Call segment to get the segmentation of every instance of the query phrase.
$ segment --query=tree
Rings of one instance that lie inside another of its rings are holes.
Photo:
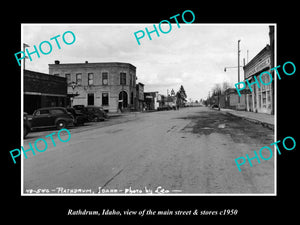
[[[232,86],[228,81],[227,83],[226,81],[222,83],[222,88],[221,92],[223,93],[227,90],[226,89],[233,87]]]
[[[185,105],[184,104],[187,100],[186,101],[187,96],[183,86],[181,85],[179,90],[176,94],[177,101],[177,105],[181,106]]]
[[[171,92],[171,96],[175,96],[175,92],[172,88]]]
[[[220,96],[222,92],[221,85],[219,84],[215,84],[215,85],[212,90],[213,94],[212,97],[217,96],[217,105],[221,104],[220,103]]]
[[[179,91],[179,92],[182,96],[183,99],[186,99],[187,97],[184,87],[181,85]]]

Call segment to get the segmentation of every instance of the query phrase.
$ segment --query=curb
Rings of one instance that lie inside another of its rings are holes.
[[[274,130],[274,124],[266,123],[268,122],[263,122],[259,120],[246,117],[245,116],[237,115],[233,113],[227,111],[225,112],[234,116],[239,117],[243,119],[253,123],[260,124],[264,127],[265,127],[271,130]]]

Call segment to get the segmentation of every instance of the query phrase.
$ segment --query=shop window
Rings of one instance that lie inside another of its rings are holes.
[[[263,108],[266,108],[266,92],[262,92],[262,104]]]
[[[88,103],[87,101],[88,105],[94,105],[94,93],[88,93]]]

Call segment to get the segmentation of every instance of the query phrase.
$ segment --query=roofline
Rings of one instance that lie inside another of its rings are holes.
[[[269,44],[268,44],[256,55],[244,66],[243,67],[244,70],[249,66],[253,64],[253,62],[265,52],[270,51],[271,49]]]
[[[113,64],[118,64],[131,66],[135,68],[136,68],[135,66],[129,63],[123,62],[91,62],[93,63],[88,62],[86,63],[61,63],[57,64],[53,63],[54,64],[48,64],[49,68],[51,66],[58,66],[63,65],[61,66],[68,65],[75,65],[73,66],[78,65],[98,65]]]

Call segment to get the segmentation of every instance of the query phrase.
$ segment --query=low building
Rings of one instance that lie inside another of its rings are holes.
[[[226,108],[237,110],[245,110],[246,108],[246,94],[251,92],[248,90],[244,90],[240,91],[241,95],[240,97],[238,94],[236,88],[227,88],[224,93],[224,97],[222,97],[222,105],[219,107],[223,108],[222,107],[223,104],[225,109]]]
[[[54,64],[49,64],[49,74],[59,77],[64,77],[67,79],[68,87],[68,95],[73,96],[72,101],[72,105],[81,105],[88,106],[86,105],[102,106],[107,111],[112,112],[116,112],[119,110],[132,110],[136,108],[136,67],[128,63],[115,62],[99,63],[90,63],[86,61],[85,63],[73,63],[61,64],[57,59]]]
[[[158,96],[158,92],[144,92],[144,98],[146,110],[157,110],[158,106],[159,108]]]
[[[47,74],[28,70],[24,70],[24,78],[23,82],[24,88],[24,97],[23,106],[24,112],[31,114],[38,108],[45,107],[49,107],[60,106],[65,107],[67,100],[67,87],[66,78],[54,76]]]
[[[177,97],[174,95],[170,95],[166,97],[165,100],[165,105],[167,105],[171,107],[174,107],[178,105],[177,101]]]
[[[163,94],[158,94],[157,97],[158,107],[162,107],[166,105],[165,104],[166,96],[162,95]]]
[[[273,76],[274,72],[269,70],[272,68],[271,63],[271,49],[270,45],[266,45],[266,47],[261,50],[252,60],[243,67],[244,71],[245,84],[247,79],[250,84],[254,83],[255,84],[251,85],[252,93],[250,90],[249,86],[246,88],[249,92],[246,97],[246,107],[247,111],[262,113],[272,114],[274,110],[274,92],[273,88],[274,88],[273,82],[270,83],[270,78],[268,74],[264,74],[261,78],[264,84],[271,83],[267,85],[262,84],[259,75],[265,71],[269,71]],[[256,79],[258,83],[256,83]]]

